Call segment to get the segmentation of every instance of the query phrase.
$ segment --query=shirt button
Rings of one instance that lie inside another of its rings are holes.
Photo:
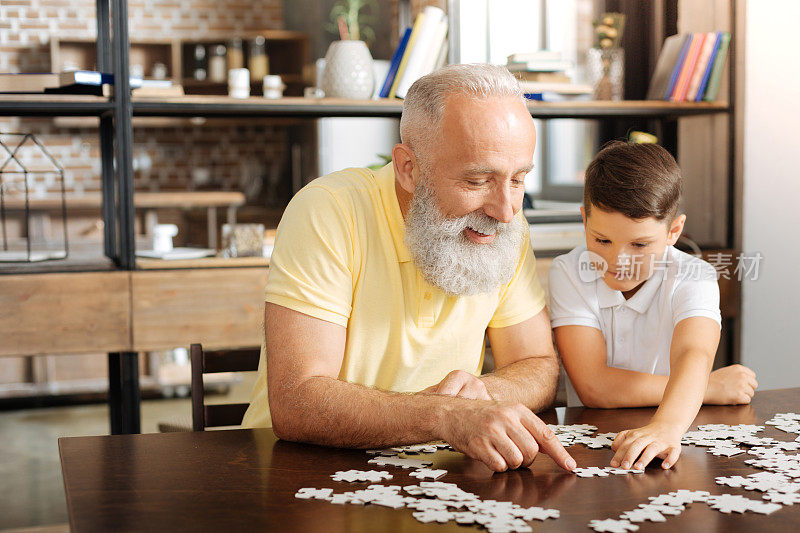
[[[424,299],[426,300],[430,300],[431,298],[431,294],[430,292],[426,292],[424,295]]]

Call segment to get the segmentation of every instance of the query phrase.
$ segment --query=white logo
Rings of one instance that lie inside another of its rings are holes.
[[[608,269],[608,265],[601,255],[591,251],[587,250],[581,253],[579,257],[578,268],[581,281],[586,282],[590,282],[602,277]]]

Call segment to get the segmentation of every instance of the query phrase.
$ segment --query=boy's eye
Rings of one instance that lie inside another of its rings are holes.
[[[643,248],[647,247],[649,243],[633,243],[633,246],[639,248]]]
[[[607,239],[594,238],[597,243],[605,245],[610,243],[611,242]]]

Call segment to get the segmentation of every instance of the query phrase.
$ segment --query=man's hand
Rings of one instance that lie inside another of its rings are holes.
[[[710,373],[707,389],[704,399],[704,403],[718,405],[749,404],[758,385],[754,371],[742,365],[734,364],[714,371]]]
[[[455,396],[470,399],[490,400],[494,399],[489,394],[484,383],[477,377],[467,372],[459,370],[451,371],[441,382],[421,391],[427,393]]]
[[[446,411],[442,421],[441,438],[450,444],[454,449],[482,462],[496,472],[530,466],[539,450],[548,455],[561,467],[570,471],[576,467],[576,462],[568,453],[547,425],[528,408],[521,404],[491,401],[463,402],[463,404]]]
[[[679,427],[673,425],[650,422],[647,426],[620,432],[614,440],[611,447],[616,453],[609,464],[613,467],[620,467],[626,469],[643,469],[656,457],[662,458],[662,468],[667,469],[674,465],[679,457],[681,449],[680,443],[683,433]]]

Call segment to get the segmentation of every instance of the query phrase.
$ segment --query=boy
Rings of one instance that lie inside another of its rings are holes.
[[[686,215],[678,215],[682,177],[676,161],[664,148],[654,144],[636,144],[616,141],[606,146],[587,167],[582,212],[587,244],[553,260],[549,275],[551,320],[557,348],[568,374],[568,404],[603,408],[659,406],[648,426],[619,432],[613,443],[612,467],[643,469],[655,457],[662,458],[662,468],[669,469],[679,458],[681,437],[691,424],[702,403],[723,404],[749,404],[757,384],[753,371],[737,364],[710,373],[719,340],[721,322],[716,271],[710,264],[673,248],[683,229]]]

